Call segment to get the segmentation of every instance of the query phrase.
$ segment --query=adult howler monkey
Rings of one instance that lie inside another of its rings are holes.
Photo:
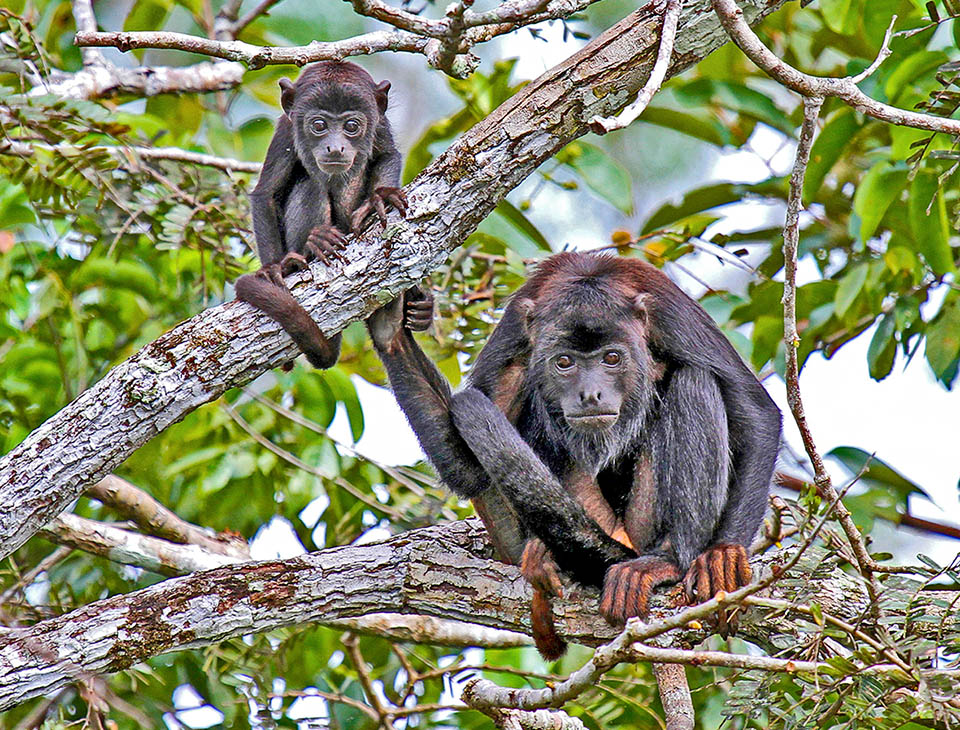
[[[269,146],[259,179],[251,197],[252,218],[261,268],[257,273],[243,276],[236,282],[237,297],[264,311],[284,327],[315,367],[328,369],[339,359],[340,334],[328,339],[286,288],[283,277],[294,271],[306,269],[309,259],[346,261],[342,253],[346,233],[359,231],[373,214],[385,223],[388,203],[405,215],[406,199],[399,187],[401,161],[385,114],[390,82],[375,83],[367,72],[353,63],[324,61],[306,67],[295,83],[280,79],[282,115]]]
[[[640,260],[567,252],[546,259],[509,301],[502,319],[481,352],[463,391],[455,395],[402,323],[403,304],[396,303],[374,314],[367,324],[399,402],[441,478],[455,493],[472,499],[503,559],[518,564],[535,588],[534,635],[543,654],[557,656],[564,648],[554,635],[545,596],[557,588],[553,562],[579,582],[602,588],[601,613],[613,623],[647,612],[650,593],[658,585],[683,580],[690,600],[706,600],[720,590],[733,590],[751,580],[746,551],[765,509],[780,436],[780,411],[706,312],[660,271]],[[418,305],[416,294],[401,298],[407,309]]]

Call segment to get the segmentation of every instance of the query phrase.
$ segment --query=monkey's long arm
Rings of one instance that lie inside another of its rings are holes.
[[[713,542],[732,543],[748,546],[759,525],[766,507],[781,433],[781,414],[756,377],[707,313],[671,282],[676,294],[670,297],[658,296],[658,307],[653,311],[654,343],[668,361],[696,367],[713,375],[721,395],[729,433],[730,471],[729,490]]]
[[[282,190],[289,187],[297,159],[294,149],[292,127],[289,119],[284,115],[278,122],[274,135],[271,140],[257,184],[251,195],[251,211],[258,254],[262,267],[279,263],[284,254],[284,248],[276,196]]]
[[[581,583],[601,587],[607,567],[634,558],[636,554],[610,536],[595,522],[587,516],[582,506],[564,488],[491,400],[476,388],[471,387],[451,397],[451,413],[454,425],[480,462],[495,486],[510,502],[524,525],[547,545],[558,565]]]
[[[450,414],[451,390],[448,382],[417,344],[409,330],[401,325],[406,294],[372,315],[367,323],[374,345],[387,372],[394,395],[412,427],[423,449],[445,484],[459,496],[473,498],[485,492],[490,485],[489,478],[454,426]]]

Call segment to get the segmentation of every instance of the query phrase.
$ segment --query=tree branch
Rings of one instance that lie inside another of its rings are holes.
[[[160,654],[296,624],[334,621],[382,611],[440,617],[528,633],[530,588],[515,567],[492,560],[485,534],[477,519],[410,531],[381,543],[328,549],[291,559],[242,564],[171,579],[129,594],[113,596],[29,627],[0,632],[0,711],[93,674],[118,671]],[[617,652],[670,628],[672,641],[693,645],[707,636],[703,629],[690,627],[682,616],[708,613],[712,606],[694,607],[675,617],[671,596],[655,595],[649,624],[636,623],[569,678],[512,707],[525,710],[559,706],[579,693],[620,660]],[[771,599],[795,603],[800,593],[818,604],[822,612],[868,632],[875,627],[863,618],[868,599],[861,581],[819,555],[806,557],[802,568],[816,575],[816,581],[780,581],[771,588]],[[593,646],[616,636],[618,631],[599,618],[597,592],[568,583],[564,599],[555,601],[554,613],[558,628],[568,640]],[[765,648],[799,640],[804,630],[802,622],[784,620],[780,609],[748,608],[741,614],[740,636]],[[948,606],[960,596],[955,590],[914,595],[911,612],[929,619],[909,625],[912,634],[936,638],[941,619],[952,632],[960,621]],[[756,574],[768,573],[786,560],[783,553],[753,559]],[[891,630],[901,631],[892,615]]]
[[[743,10],[738,7],[736,0],[712,0],[714,9],[732,39],[751,60],[778,82],[804,96],[813,98],[836,97],[867,116],[893,124],[960,136],[960,121],[901,109],[877,101],[868,96],[855,85],[866,73],[853,77],[839,78],[824,78],[806,74],[792,67],[769,50],[750,28]],[[867,71],[873,71],[889,53],[887,46],[891,37],[888,30],[880,55]]]
[[[406,221],[393,214],[383,234],[362,236],[348,246],[349,264],[328,269],[315,263],[309,273],[291,278],[294,294],[327,335],[336,332],[352,320],[362,318],[440,265],[501,200],[543,162],[586,131],[589,118],[616,112],[644,86],[658,42],[659,16],[644,8],[616,24],[576,54],[525,87],[462,136],[406,189],[411,207]],[[0,557],[8,554],[59,513],[90,484],[100,480],[149,439],[196,408],[296,356],[297,348],[273,320],[238,301],[207,310],[174,328],[120,365],[36,430],[0,460]],[[685,6],[670,73],[675,74],[704,57],[725,40],[725,34],[704,0]],[[750,9],[756,18],[779,7],[786,0],[769,0],[763,7]]]

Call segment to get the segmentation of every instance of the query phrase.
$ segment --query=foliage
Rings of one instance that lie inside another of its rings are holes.
[[[137,155],[136,149],[170,145],[254,161],[261,160],[277,113],[276,68],[250,74],[241,89],[213,94],[79,102],[30,93],[23,69],[77,71],[70,4],[61,0],[17,0],[0,19],[0,178],[0,388],[0,454],[9,451],[37,426],[114,367],[179,321],[231,296],[228,282],[253,266],[246,196],[251,176]],[[610,249],[680,267],[699,251],[752,273],[746,290],[711,285],[702,302],[758,371],[783,371],[781,226],[767,218],[722,235],[714,229],[744,201],[782,206],[788,191],[782,168],[753,183],[688,183],[682,195],[645,212],[637,205],[645,135],[667,129],[681,154],[746,148],[761,126],[793,140],[802,110],[729,45],[666,85],[640,123],[618,135],[574,141],[493,214],[432,278],[441,316],[426,348],[456,385],[489,334],[505,298],[524,279],[530,262],[566,244],[562,227],[540,225],[556,202],[587,201],[610,221]],[[957,286],[960,156],[951,138],[874,122],[835,101],[827,101],[807,177],[801,254],[814,272],[798,291],[802,363],[818,350],[828,357],[857,336],[869,336],[868,375],[879,381],[920,352],[945,388],[954,387],[960,367],[960,291]],[[159,434],[117,471],[187,520],[252,539],[274,517],[289,525],[306,551],[351,543],[376,526],[395,532],[470,512],[435,483],[426,467],[392,467],[360,457],[325,432],[341,411],[355,441],[365,429],[355,378],[385,382],[361,326],[347,329],[341,363],[325,373],[297,367],[265,376],[249,391],[235,391]],[[119,729],[187,722],[188,714],[170,708],[173,689],[187,684],[223,714],[223,727],[294,727],[289,710],[309,687],[326,694],[332,727],[373,728],[357,668],[343,653],[342,631],[307,627],[165,656],[108,679],[107,701]],[[898,15],[892,56],[862,87],[877,99],[950,117],[959,106],[956,41],[960,28],[949,3],[928,8],[916,0],[824,0],[804,8],[793,2],[764,22],[760,31],[782,59],[812,73],[840,75],[863,70],[878,52],[890,16]],[[899,684],[854,677],[842,657],[830,657],[837,684],[798,676],[689,669],[701,727],[919,727],[910,719],[930,710],[898,692]],[[42,579],[0,606],[4,624],[26,624],[160,579],[152,574],[76,552],[52,566]],[[421,99],[425,129],[408,153],[403,177],[409,181],[460,134],[484,118],[519,89],[513,60],[499,60],[464,80],[448,80],[447,113]],[[444,667],[477,664],[479,653],[361,638],[358,647],[387,699],[397,703],[451,703]],[[659,702],[648,666],[614,670],[571,710],[589,727],[659,727]],[[317,14],[310,3],[288,0],[244,32],[248,41],[294,44],[356,32],[362,24],[346,5]],[[908,495],[923,490],[879,461],[850,448],[833,454],[857,474],[869,463],[864,490],[850,505],[860,525],[903,513]],[[202,29],[207,5],[183,0],[147,0],[132,4],[96,3],[123,28]],[[487,675],[505,685],[540,686],[576,668],[587,656],[581,649],[546,668],[530,648],[484,652]],[[49,543],[34,537],[2,569],[4,588],[52,552]],[[420,727],[489,727],[480,714],[439,708],[416,717]],[[63,727],[86,717],[86,702],[71,689],[45,727]],[[577,27],[605,28],[622,7],[593,6]],[[908,611],[913,583],[887,580],[891,608]],[[116,517],[106,506],[84,497],[74,511],[107,522]],[[811,625],[811,645],[791,648],[815,658],[829,630]],[[40,699],[11,711],[0,725],[14,727],[45,701]],[[922,657],[929,644],[905,634],[896,643]],[[931,568],[957,583],[956,569]],[[842,560],[832,544],[823,561]],[[826,509],[809,495],[808,508]],[[137,52],[140,59],[172,56]]]

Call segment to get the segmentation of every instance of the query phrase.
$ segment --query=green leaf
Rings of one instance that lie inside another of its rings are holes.
[[[907,498],[910,494],[918,494],[930,499],[929,494],[920,486],[906,477],[882,460],[859,448],[850,446],[841,446],[833,449],[825,455],[838,461],[852,476],[862,473],[861,482],[868,487],[884,489],[895,494],[905,507]]]
[[[8,180],[0,179],[0,229],[13,228],[25,224],[33,223],[37,220],[33,210],[29,204],[29,199],[24,188],[21,184],[15,184]]]
[[[891,371],[894,363],[896,351],[896,341],[894,337],[895,327],[895,317],[888,313],[880,318],[876,329],[869,345],[867,355],[870,375],[875,381],[880,381],[887,377]]]
[[[895,68],[886,81],[884,88],[887,97],[892,104],[900,104],[899,95],[917,78],[927,73],[935,70],[942,64],[950,60],[948,56],[941,51],[919,51],[898,62]]]
[[[822,186],[826,176],[843,154],[849,142],[862,126],[855,112],[851,109],[845,107],[837,113],[831,116],[814,142],[804,182],[803,196],[805,200],[811,199]]]
[[[859,294],[866,280],[870,268],[865,262],[855,266],[845,274],[839,283],[834,300],[836,317],[842,318]]]
[[[858,238],[865,242],[874,236],[880,223],[890,206],[904,188],[908,173],[906,169],[892,168],[884,161],[873,166],[857,187],[853,203],[853,208],[860,221]]]
[[[350,425],[352,438],[355,442],[359,440],[363,433],[364,427],[364,417],[356,389],[347,373],[341,367],[335,367],[323,372],[323,380],[330,388],[335,398],[345,406]]]
[[[697,79],[685,85],[679,86],[675,90],[678,100],[690,106],[701,107],[714,104],[764,123],[792,137],[795,132],[795,126],[784,112],[780,110],[770,97],[743,84],[729,81],[719,81],[708,79]]]
[[[578,140],[568,146],[569,155],[567,164],[576,171],[592,191],[628,216],[633,213],[633,198],[632,179],[628,170],[619,162],[598,147]]]
[[[649,106],[641,117],[641,121],[679,132],[686,135],[720,147],[735,143],[728,130],[713,118],[702,118],[695,113],[688,113],[660,106]]]
[[[496,205],[495,216],[507,224],[514,234],[518,232],[523,236],[523,239],[533,245],[516,245],[518,243],[516,235],[510,235],[510,231],[503,231],[489,230],[489,225],[481,226],[485,232],[503,239],[513,248],[523,255],[533,254],[544,251],[551,252],[551,248],[548,241],[543,235],[516,206],[505,199]],[[495,222],[488,220],[491,225]],[[505,235],[497,235],[501,232]]]
[[[926,333],[925,356],[935,374],[942,380],[960,354],[960,299],[955,297],[946,301],[934,320],[928,325]]]
[[[857,29],[859,21],[859,3],[854,0],[820,0],[820,8],[827,26],[837,34],[848,34]]]
[[[909,202],[909,216],[912,230],[917,248],[933,271],[939,275],[954,272],[953,253],[950,244],[950,231],[945,200],[936,173],[926,170],[921,170],[911,183]]]
[[[111,286],[125,288],[139,293],[148,299],[154,299],[157,295],[157,282],[154,274],[147,266],[135,261],[126,260],[116,261],[106,258],[88,257],[70,279],[71,287],[75,289],[84,289],[99,284],[105,283]]]
[[[666,204],[654,212],[643,226],[641,234],[673,225],[687,217],[723,205],[739,202],[749,195],[765,196],[782,200],[786,197],[782,178],[772,178],[763,182],[751,185],[723,183],[701,187],[687,192],[680,204]]]

